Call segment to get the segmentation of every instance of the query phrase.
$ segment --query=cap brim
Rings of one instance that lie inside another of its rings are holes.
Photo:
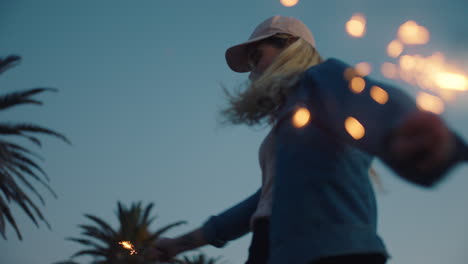
[[[241,73],[247,72],[251,71],[251,70],[248,64],[247,52],[246,47],[250,44],[272,36],[279,32],[271,32],[273,33],[266,34],[250,40],[246,42],[233,46],[227,49],[225,55],[226,61],[228,65],[233,71]]]

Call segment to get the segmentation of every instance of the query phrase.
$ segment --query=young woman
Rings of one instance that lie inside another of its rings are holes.
[[[262,185],[256,193],[218,215],[210,217],[200,228],[177,238],[162,238],[149,254],[154,260],[167,261],[182,252],[209,244],[219,248],[253,230],[252,242],[249,251],[248,264],[268,263],[273,264],[345,264],[349,263],[372,264],[384,264],[389,256],[377,231],[376,201],[368,173],[373,156],[377,156],[404,179],[425,186],[431,186],[459,161],[466,158],[467,148],[460,138],[450,131],[438,116],[418,110],[411,98],[396,88],[364,78],[364,84],[360,92],[350,89],[350,76],[359,77],[349,66],[335,59],[323,61],[315,48],[315,42],[311,32],[301,21],[290,17],[274,16],[257,26],[248,41],[227,50],[226,59],[230,68],[237,72],[250,72],[250,83],[246,90],[234,95],[228,93],[229,107],[222,112],[228,123],[254,125],[267,123],[271,129],[260,147],[259,156],[262,173]],[[386,100],[377,100],[371,96],[371,89],[378,89]]]

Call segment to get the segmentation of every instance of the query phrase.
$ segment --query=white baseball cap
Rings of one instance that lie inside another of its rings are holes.
[[[250,68],[248,64],[247,49],[246,50],[247,45],[267,38],[279,33],[284,33],[301,38],[309,43],[315,48],[315,40],[311,32],[303,22],[293,17],[279,16],[274,16],[267,19],[258,25],[246,42],[233,46],[227,49],[225,55],[228,66],[235,72],[249,72]]]

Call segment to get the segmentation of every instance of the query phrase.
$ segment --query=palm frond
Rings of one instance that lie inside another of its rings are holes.
[[[43,216],[39,209],[22,188],[23,187],[33,194],[40,202],[44,206],[45,200],[35,187],[30,178],[34,179],[42,185],[56,198],[56,194],[48,184],[49,178],[43,169],[31,158],[34,157],[42,161],[42,157],[24,147],[5,140],[0,140],[0,194],[4,194],[0,198],[0,233],[5,240],[5,225],[10,224],[16,232],[19,239],[23,239],[9,207],[9,203],[13,202],[21,208],[28,216],[37,227],[40,220],[45,223],[50,230],[51,226]],[[15,136],[26,139],[41,147],[41,141],[34,135],[48,135],[58,138],[71,145],[71,142],[62,134],[47,128],[33,124],[23,123],[0,123],[0,135],[5,136]],[[39,87],[0,95],[0,110],[4,110],[18,105],[29,104],[42,105],[42,102],[32,97],[44,92],[57,92],[56,88]],[[6,57],[0,57],[0,74],[20,63],[21,56],[11,55]],[[41,178],[35,171],[41,172]],[[21,188],[16,182],[22,183]]]
[[[0,57],[0,74],[13,67],[17,65],[22,57],[15,55],[11,55],[9,56],[5,57],[7,58]]]
[[[8,206],[5,202],[1,196],[0,197],[0,209],[2,221],[0,224],[4,224],[3,216],[5,216],[7,220],[13,227],[19,239],[22,240],[22,236],[17,225],[15,220],[14,219]],[[5,226],[2,226],[0,229],[2,237],[5,239],[6,239],[5,230]]]
[[[39,93],[47,91],[55,92],[59,91],[55,88],[46,88],[38,87],[40,88],[35,88],[22,91],[14,92],[13,92],[0,96],[0,110],[4,110],[14,106],[17,106],[23,104],[33,104],[40,105],[44,104],[41,101],[32,99],[30,98],[29,97]]]

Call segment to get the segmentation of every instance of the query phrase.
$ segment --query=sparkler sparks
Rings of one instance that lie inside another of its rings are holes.
[[[138,254],[138,253],[134,248],[133,244],[129,241],[122,241],[118,243],[124,248],[130,251],[130,255]]]
[[[404,45],[398,40],[392,40],[388,45],[387,50],[387,54],[391,57],[395,58],[399,56],[400,56],[404,49]]]
[[[303,107],[301,107],[297,109],[293,117],[292,122],[294,126],[294,127],[299,128],[305,126],[310,120],[311,115],[309,110]]]
[[[430,34],[428,30],[424,27],[419,25],[414,21],[410,20],[401,25],[398,30],[398,37],[404,44],[411,45],[419,45],[428,43],[430,36]]]
[[[365,88],[365,84],[366,84],[364,79],[360,77],[355,77],[351,79],[350,84],[350,88],[352,92],[357,94],[362,92]]]
[[[346,29],[349,35],[353,37],[359,38],[364,36],[366,31],[366,20],[365,16],[359,13],[355,13],[351,18],[346,24]]]
[[[300,0],[280,0],[281,4],[286,7],[291,7],[296,5],[299,1]]]
[[[354,139],[358,140],[364,137],[365,133],[365,129],[364,127],[356,118],[352,117],[348,117],[345,121],[345,128],[346,130]]]

